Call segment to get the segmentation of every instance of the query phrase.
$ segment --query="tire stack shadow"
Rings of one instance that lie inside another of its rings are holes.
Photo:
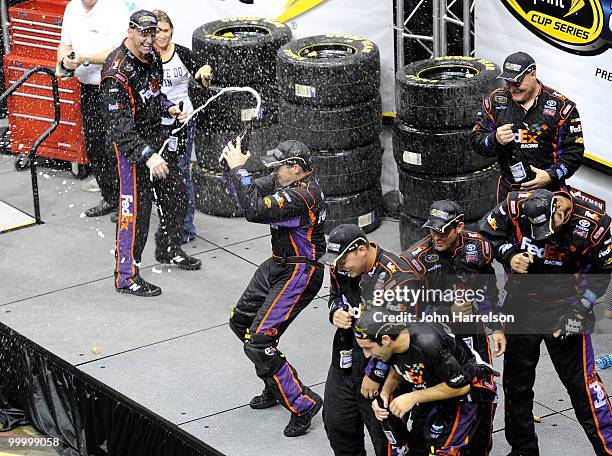
[[[203,24],[193,32],[192,45],[195,68],[209,63],[214,71],[210,90],[206,90],[194,82],[190,85],[190,96],[195,107],[199,107],[223,87],[250,87],[259,92],[262,98],[262,115],[253,125],[248,146],[251,156],[246,165],[247,170],[259,178],[266,170],[259,159],[278,144],[278,92],[276,86],[276,55],[278,50],[291,40],[291,29],[286,25],[273,19],[259,18],[227,18]],[[228,189],[218,159],[222,149],[240,133],[253,114],[256,106],[256,99],[248,92],[226,93],[215,100],[196,118],[196,132],[195,145],[197,164],[191,172],[196,194],[196,208],[207,214],[226,217],[234,217],[243,215],[234,195]]]
[[[466,56],[452,57],[448,56],[418,61],[399,69],[396,75],[396,106],[397,116],[393,134],[394,155],[398,168],[402,207],[400,215],[400,241],[402,249],[406,249],[427,234],[422,228],[428,216],[429,207],[433,201],[445,199],[456,201],[464,209],[466,226],[472,224],[495,205],[498,174],[496,158],[486,158],[475,153],[470,144],[470,133],[481,104],[482,97],[498,87],[499,69],[493,62]]]
[[[325,233],[329,233],[333,227],[343,223],[356,223],[366,232],[371,232],[380,225],[382,217],[382,193],[380,179],[382,164],[382,150],[379,137],[382,123],[380,93],[380,58],[378,49],[374,43],[362,37],[351,35],[330,34],[302,38],[285,45],[277,54],[277,79],[280,101],[280,140],[293,139],[307,144],[311,148],[313,164],[326,199],[326,212]]]

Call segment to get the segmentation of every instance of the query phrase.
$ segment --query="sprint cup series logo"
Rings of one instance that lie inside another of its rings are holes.
[[[612,45],[612,0],[501,0],[505,7],[525,26],[532,32],[554,46],[571,53],[579,55],[594,55],[601,54]]]

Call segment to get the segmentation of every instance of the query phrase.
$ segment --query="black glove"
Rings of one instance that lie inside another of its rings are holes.
[[[552,333],[555,338],[563,339],[570,335],[590,333],[594,327],[595,319],[592,309],[592,305],[587,299],[583,297],[570,305],[557,321],[556,330]]]

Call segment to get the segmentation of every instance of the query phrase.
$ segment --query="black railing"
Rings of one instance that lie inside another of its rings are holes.
[[[37,150],[41,143],[50,136],[60,123],[60,103],[57,79],[54,71],[49,68],[41,66],[37,66],[27,72],[6,91],[0,97],[0,104],[11,95],[26,81],[35,73],[46,73],[51,79],[53,92],[54,112],[54,119],[51,125],[34,143],[28,155],[30,166],[32,184],[32,188],[34,204],[35,218],[37,224],[43,224],[40,214],[39,195],[38,184],[35,159]]]

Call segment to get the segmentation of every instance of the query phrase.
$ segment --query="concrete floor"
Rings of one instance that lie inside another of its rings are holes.
[[[141,268],[143,277],[163,287],[163,296],[150,300],[116,294],[113,287],[114,226],[107,217],[93,219],[82,217],[82,211],[98,202],[100,195],[82,192],[80,184],[68,171],[39,170],[42,217],[46,224],[0,235],[0,320],[101,381],[229,455],[257,454],[322,456],[331,454],[319,414],[309,434],[293,440],[282,437],[282,430],[290,416],[280,406],[258,412],[246,406],[251,397],[261,391],[262,384],[227,324],[230,306],[234,304],[259,263],[270,254],[268,227],[247,223],[242,219],[222,219],[196,213],[198,238],[185,248],[204,262],[202,271],[185,271],[157,264],[153,257],[153,236],[146,248]],[[536,385],[535,414],[543,418],[537,426],[543,456],[562,454],[583,456],[593,452],[572,411],[569,398],[552,367],[547,351],[543,347]],[[333,329],[327,319],[326,287],[303,313],[284,336],[280,347],[298,370],[303,382],[322,395],[330,358]],[[0,154],[0,200],[31,213],[32,204],[29,173],[13,171],[13,157]],[[398,223],[388,219],[370,237],[391,251],[399,251]],[[503,435],[503,402],[501,397],[494,428],[494,456],[505,456],[509,450]],[[612,335],[593,335],[597,356],[612,351]],[[601,374],[612,389],[612,368]],[[158,221],[153,216],[152,230]],[[601,185],[610,185],[606,177]]]

